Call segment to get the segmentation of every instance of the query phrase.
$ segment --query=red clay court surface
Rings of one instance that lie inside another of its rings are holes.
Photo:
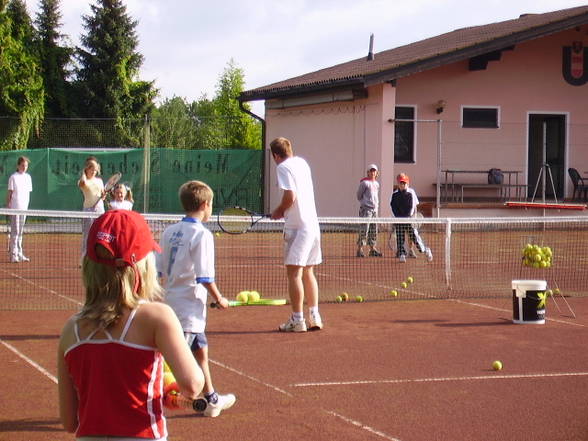
[[[327,327],[323,331],[303,334],[280,334],[274,330],[289,314],[289,307],[242,307],[210,312],[208,331],[214,383],[220,392],[233,392],[239,397],[235,406],[214,420],[183,412],[169,414],[169,441],[279,440],[524,441],[588,441],[588,298],[567,298],[577,317],[573,319],[559,300],[560,312],[549,299],[546,325],[512,324],[512,303],[506,298],[497,300],[435,300],[325,304],[320,307]],[[60,429],[56,387],[56,347],[61,326],[70,311],[0,311],[0,365],[3,373],[0,385],[0,441],[72,440],[74,436]],[[490,364],[499,358],[504,364],[503,371],[493,371]]]

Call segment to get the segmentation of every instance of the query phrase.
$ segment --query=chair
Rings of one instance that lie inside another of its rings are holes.
[[[568,173],[572,182],[574,187],[573,192],[572,199],[576,201],[580,196],[583,191],[583,198],[584,202],[587,198],[588,186],[580,175],[576,168],[568,168]]]

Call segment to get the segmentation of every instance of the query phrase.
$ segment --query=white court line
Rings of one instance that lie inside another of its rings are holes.
[[[226,369],[234,373],[244,377],[254,382],[256,382],[268,388],[290,397],[293,397],[293,395],[286,391],[278,387],[265,382],[259,379],[246,374],[242,371],[232,368],[224,364],[214,360],[210,359],[209,358],[209,362]]]
[[[6,347],[11,351],[28,363],[56,384],[58,383],[57,378],[50,373],[45,369],[34,361],[19,351],[11,345],[0,339],[0,343]]]
[[[54,295],[72,303],[76,304],[80,306],[83,304],[77,300],[67,296],[60,294],[53,290],[43,286],[35,283],[30,280],[23,277],[17,274],[4,270],[3,271],[7,274],[24,282],[32,286],[41,290],[46,291]]]
[[[329,415],[333,416],[373,434],[390,441],[402,441],[399,439],[391,436],[383,432],[379,431],[356,420],[344,416],[331,410],[321,409],[321,410]],[[270,384],[247,374],[242,371],[235,369],[215,360],[209,359],[209,362],[226,369],[238,375],[260,384],[268,388],[292,398],[294,397],[292,394],[276,386]]]
[[[458,299],[447,299],[454,302],[478,307],[488,309],[499,311],[509,312],[512,310],[508,309],[500,308],[487,305],[480,304],[475,302],[471,302]],[[579,323],[558,319],[547,317],[545,322],[554,322],[558,323],[571,325],[573,326],[586,327],[586,324]]]
[[[448,377],[430,378],[408,379],[369,380],[330,382],[302,383],[290,384],[289,387],[314,387],[337,386],[362,385],[373,384],[398,384],[421,383],[448,382],[465,381],[498,380],[540,378],[575,377],[580,376],[588,376],[588,372],[565,372],[563,373],[548,373],[526,374],[504,375],[497,375],[461,377]]]

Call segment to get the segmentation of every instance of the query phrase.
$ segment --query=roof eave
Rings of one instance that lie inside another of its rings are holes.
[[[296,95],[313,93],[348,87],[366,87],[446,65],[497,50],[501,50],[513,45],[538,38],[588,23],[588,13],[579,15],[498,38],[472,46],[442,54],[375,73],[358,76],[313,83],[307,83],[299,85],[260,91],[246,91],[241,93],[238,99],[242,102],[287,97]]]

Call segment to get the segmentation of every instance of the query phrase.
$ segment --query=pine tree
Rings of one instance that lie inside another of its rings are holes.
[[[9,3],[5,0],[0,0],[0,116],[5,117],[2,121],[2,129],[0,133],[0,150],[7,150],[25,149],[32,131],[38,132],[44,113],[44,91],[37,53],[34,44],[34,30],[24,4],[21,0],[13,0]]]
[[[74,116],[68,104],[69,86],[68,79],[70,75],[68,68],[72,61],[73,49],[61,44],[67,37],[59,32],[61,25],[61,14],[59,10],[60,0],[40,0],[40,8],[35,21],[37,32],[38,44],[41,66],[45,87],[45,116],[50,117],[59,117]]]
[[[82,98],[83,116],[114,119],[117,132],[116,143],[135,146],[138,142],[138,134],[131,134],[131,119],[141,119],[150,113],[153,107],[153,101],[157,93],[153,86],[153,82],[140,81],[136,80],[144,57],[137,51],[138,39],[136,32],[137,21],[131,19],[126,12],[126,7],[121,0],[96,0],[96,4],[91,6],[92,14],[82,17],[86,34],[81,37],[83,48],[78,48],[79,69],[77,71],[77,79]]]

